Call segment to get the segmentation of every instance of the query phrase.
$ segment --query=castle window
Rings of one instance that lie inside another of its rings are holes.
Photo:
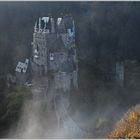
[[[51,61],[54,60],[54,53],[50,53],[50,59]]]

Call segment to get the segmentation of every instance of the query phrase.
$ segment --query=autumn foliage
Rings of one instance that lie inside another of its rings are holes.
[[[140,105],[137,105],[137,106],[129,110],[119,122],[118,121],[113,130],[109,135],[108,138],[114,139],[129,138],[135,138],[133,139],[137,138],[140,139]]]

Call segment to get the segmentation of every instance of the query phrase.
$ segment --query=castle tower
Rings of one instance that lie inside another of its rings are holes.
[[[32,66],[33,74],[35,77],[44,78],[48,80],[48,88],[51,90],[56,90],[60,89],[64,91],[64,92],[69,91],[70,91],[72,87],[77,88],[78,86],[77,81],[77,77],[78,67],[76,50],[75,41],[75,27],[73,18],[68,16],[64,16],[66,17],[60,17],[56,19],[52,17],[40,17],[38,21],[36,21],[34,28],[32,47]]]

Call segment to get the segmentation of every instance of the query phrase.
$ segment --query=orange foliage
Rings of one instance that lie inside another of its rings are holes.
[[[140,138],[140,105],[137,105],[137,106],[126,113],[122,119],[118,122],[117,123],[115,126],[115,127],[108,137],[109,138],[113,139],[126,138]]]

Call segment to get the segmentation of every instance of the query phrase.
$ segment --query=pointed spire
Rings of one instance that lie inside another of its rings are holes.
[[[59,26],[61,22],[62,18],[58,18],[57,21],[57,26]]]
[[[42,21],[43,19],[45,23],[48,23],[49,21],[49,17],[42,17]]]
[[[49,17],[46,17],[46,21],[48,24],[49,20]]]
[[[39,18],[39,31],[42,31],[41,26],[41,18]]]

